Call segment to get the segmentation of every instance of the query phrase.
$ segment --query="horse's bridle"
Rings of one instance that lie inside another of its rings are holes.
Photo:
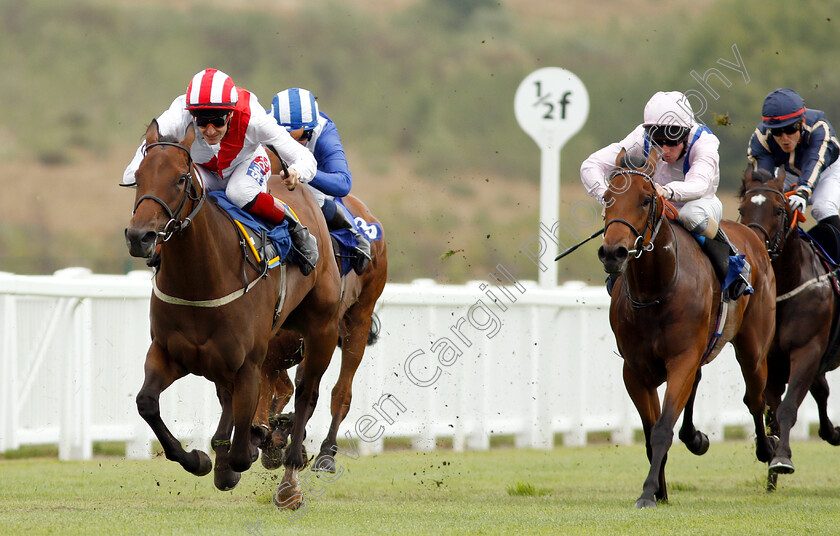
[[[165,201],[156,196],[149,194],[143,195],[136,202],[133,210],[134,214],[142,201],[148,199],[152,200],[161,205],[169,218],[162,231],[157,232],[158,237],[164,242],[169,240],[172,236],[188,227],[195,216],[201,208],[206,198],[205,188],[198,189],[194,184],[191,170],[196,169],[189,149],[179,143],[160,141],[148,144],[145,148],[146,153],[150,148],[157,146],[171,146],[176,147],[186,152],[188,156],[188,170],[183,176],[187,183],[184,192],[175,211],[171,210]],[[188,199],[195,202],[192,211],[181,220],[181,216],[185,208]]]
[[[765,246],[772,261],[778,258],[790,233],[794,229],[795,225],[789,225],[789,220],[787,208],[787,200],[784,194],[776,189],[767,187],[755,187],[744,192],[744,199],[749,194],[753,192],[764,191],[773,193],[781,197],[785,208],[782,212],[780,225],[776,233],[771,237],[769,233],[763,226],[758,223],[748,223],[747,226],[759,230],[765,237]]]
[[[616,223],[620,223],[627,226],[636,236],[633,248],[628,253],[634,255],[634,258],[639,258],[644,251],[652,251],[654,247],[654,241],[659,231],[665,216],[664,206],[659,216],[658,220],[654,223],[657,211],[659,196],[654,194],[645,225],[640,233],[632,223],[620,218],[615,218],[606,223],[604,230],[604,235],[611,224]],[[613,177],[618,174],[635,174],[643,177],[653,183],[652,178],[647,174],[641,171],[635,170],[621,170],[614,173]],[[651,236],[646,246],[644,243],[644,236],[648,229],[652,232]]]

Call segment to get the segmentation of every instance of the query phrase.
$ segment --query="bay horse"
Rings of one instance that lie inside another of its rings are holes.
[[[727,341],[733,343],[746,386],[744,401],[753,417],[756,437],[756,456],[762,462],[770,461],[774,448],[765,431],[763,394],[767,374],[766,355],[772,341],[775,318],[775,282],[768,255],[759,239],[745,226],[729,221],[720,222],[728,236],[752,266],[751,282],[755,293],[733,301],[721,302],[721,287],[710,262],[690,233],[666,217],[665,203],[652,186],[652,177],[660,154],[654,147],[646,161],[634,162],[621,151],[605,199],[605,232],[598,254],[607,274],[620,275],[612,292],[609,320],[624,364],[623,376],[626,389],[641,417],[650,467],[641,495],[634,505],[638,508],[655,507],[656,501],[667,502],[665,470],[668,451],[673,441],[673,429],[680,413],[685,410],[679,436],[693,454],[703,455],[709,448],[707,435],[696,430],[693,421],[693,405],[703,366],[715,358]],[[719,339],[714,337],[719,310],[726,313]],[[657,389],[664,381],[666,388],[661,409]]]
[[[820,419],[819,436],[832,445],[840,445],[840,429],[834,426],[827,414],[828,385],[824,374],[839,367],[840,359],[836,330],[840,310],[840,299],[832,287],[831,278],[838,276],[835,268],[829,268],[822,263],[813,243],[802,236],[798,225],[805,217],[791,209],[784,191],[784,176],[774,177],[768,170],[754,170],[750,164],[745,171],[739,196],[741,221],[753,230],[764,241],[776,275],[777,306],[776,315],[777,330],[768,357],[768,379],[765,395],[769,404],[768,419],[771,432],[780,438],[769,466],[768,490],[775,490],[778,474],[789,474],[794,472],[790,442],[790,431],[797,419],[798,409],[809,390],[817,404]],[[787,392],[782,399],[787,383]]]
[[[342,352],[339,376],[331,395],[331,424],[313,466],[314,470],[334,472],[338,429],[349,411],[352,398],[352,383],[365,351],[366,346],[374,344],[378,335],[378,320],[374,324],[374,308],[383,291],[387,278],[387,253],[386,242],[384,236],[379,240],[371,242],[371,262],[362,274],[358,275],[352,270],[341,278],[342,289],[339,310],[339,344]],[[261,397],[257,412],[260,422],[271,422],[271,433],[262,446],[262,464],[271,470],[279,466],[291,422],[289,418],[278,415],[290,399],[295,387],[289,377],[286,369],[299,363],[301,359],[299,338],[296,334],[282,333],[272,341],[263,368]],[[359,216],[367,222],[381,224],[362,201],[350,194],[341,199],[354,215]],[[275,155],[269,154],[273,169],[277,171],[279,162]],[[336,266],[341,261],[336,250]],[[269,180],[269,188],[273,187],[274,180]]]
[[[190,126],[181,140],[161,138],[157,122],[153,120],[145,133],[146,154],[136,174],[136,195],[133,214],[125,231],[126,241],[131,256],[157,259],[150,305],[151,344],[145,359],[145,380],[136,398],[139,413],[151,427],[163,447],[167,459],[177,461],[189,472],[202,477],[211,470],[211,459],[200,449],[187,453],[161,420],[158,395],[176,380],[188,374],[203,376],[215,384],[223,412],[211,443],[216,454],[214,484],[221,490],[232,489],[258,456],[257,446],[265,438],[266,430],[252,426],[259,395],[260,374],[270,339],[282,328],[298,331],[306,342],[305,355],[295,406],[299,418],[295,423],[285,479],[297,484],[297,470],[305,465],[301,453],[305,424],[317,403],[319,381],[332,356],[338,335],[339,274],[333,262],[320,261],[310,275],[304,277],[296,265],[289,264],[261,273],[253,263],[232,219],[216,204],[208,201],[201,173],[207,173],[192,162],[190,149],[196,134]],[[330,259],[332,252],[328,231],[313,196],[301,187],[294,192],[284,192],[283,198],[317,239],[321,259]]]

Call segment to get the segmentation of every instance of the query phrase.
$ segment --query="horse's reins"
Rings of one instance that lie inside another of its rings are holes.
[[[187,153],[189,170],[182,176],[187,182],[184,193],[175,211],[172,211],[166,203],[158,197],[150,194],[143,195],[135,202],[134,213],[142,201],[149,199],[158,203],[165,211],[170,219],[165,225],[163,230],[156,233],[163,243],[168,241],[172,236],[188,227],[203,205],[207,197],[203,184],[200,193],[194,184],[191,170],[195,170],[199,180],[201,176],[192,159],[190,149],[178,143],[162,141],[148,144],[145,149],[145,153],[153,146],[171,146],[179,148]],[[153,291],[156,297],[167,304],[209,308],[218,307],[234,301],[246,293],[265,277],[266,268],[261,276],[248,283],[246,278],[246,286],[227,295],[216,299],[204,300],[187,300],[163,293],[156,285],[156,277],[152,278]],[[284,263],[281,268],[281,292],[277,310],[281,309],[285,298],[285,290],[286,268]],[[182,221],[180,218],[188,199],[195,202],[193,209]],[[247,260],[247,254],[243,249],[243,253]]]
[[[164,210],[170,219],[164,226],[163,230],[156,233],[162,242],[166,242],[175,234],[188,227],[195,216],[201,208],[206,198],[206,194],[203,187],[199,193],[193,182],[191,170],[196,169],[191,156],[190,149],[178,143],[161,141],[148,144],[145,149],[145,153],[151,148],[157,146],[171,146],[176,147],[186,152],[188,157],[188,171],[182,176],[188,183],[176,210],[172,211],[164,201],[158,197],[150,194],[143,195],[136,201],[133,212],[134,213],[142,202],[147,199],[157,202]],[[195,202],[193,209],[183,220],[180,219],[188,199]]]
[[[612,223],[620,223],[627,226],[636,236],[633,249],[628,251],[628,255],[632,253],[637,260],[645,251],[652,251],[654,247],[654,241],[658,234],[665,216],[666,203],[664,199],[662,209],[655,224],[653,223],[661,197],[655,193],[645,225],[641,233],[629,222],[620,218],[614,218],[605,225],[604,234]],[[661,296],[651,302],[640,302],[633,299],[630,295],[626,277],[624,279],[624,287],[626,295],[632,306],[637,309],[657,305],[667,296],[674,287],[678,278],[679,271],[678,266],[679,261],[678,254],[678,239],[674,233],[674,243],[675,259],[674,276],[670,283]],[[639,170],[621,170],[614,173],[613,178],[616,174],[623,173],[640,175],[653,184],[651,176]],[[644,236],[649,229],[652,233],[647,245],[644,244]]]

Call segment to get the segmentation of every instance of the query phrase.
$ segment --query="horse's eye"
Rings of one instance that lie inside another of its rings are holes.
[[[643,207],[647,207],[652,203],[653,197],[654,196],[648,196],[643,199],[642,204]]]
[[[185,183],[187,179],[187,175],[185,174],[186,175],[181,175],[178,180],[178,184],[179,186]]]
[[[781,207],[777,207],[775,210],[775,215],[778,216],[782,216],[784,212],[784,209]]]

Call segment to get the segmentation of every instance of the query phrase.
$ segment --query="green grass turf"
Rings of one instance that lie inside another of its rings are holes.
[[[712,534],[836,534],[840,528],[840,473],[840,451],[818,440],[793,443],[796,474],[780,477],[779,489],[771,495],[763,491],[766,466],[755,461],[753,445],[748,441],[730,441],[712,445],[708,454],[697,458],[677,442],[671,450],[667,469],[670,503],[646,511],[633,508],[648,469],[643,447],[605,445],[537,451],[500,448],[484,452],[457,453],[447,450],[428,453],[397,451],[354,460],[338,457],[341,473],[320,479],[310,479],[307,510],[295,512],[278,511],[269,501],[282,473],[267,471],[258,463],[232,492],[220,492],[214,489],[211,476],[196,478],[162,457],[147,461],[101,458],[85,462],[61,462],[51,458],[0,460],[0,534],[120,535],[173,534],[197,535],[360,534]]]

